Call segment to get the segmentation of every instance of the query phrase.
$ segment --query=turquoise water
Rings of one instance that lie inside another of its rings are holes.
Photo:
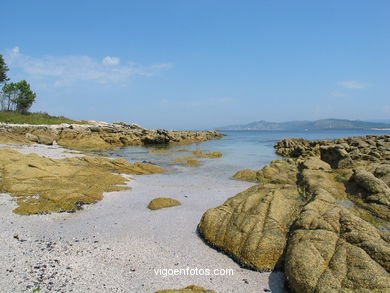
[[[194,174],[199,173],[222,176],[232,176],[236,171],[244,169],[259,169],[274,159],[278,158],[273,147],[276,142],[284,138],[303,138],[311,140],[320,139],[333,139],[342,137],[371,135],[381,135],[389,133],[389,131],[359,130],[323,130],[321,131],[222,131],[226,136],[219,140],[213,140],[195,144],[170,147],[162,146],[134,147],[129,147],[118,149],[108,154],[115,157],[123,157],[131,162],[140,161],[147,161],[161,166],[169,170],[169,174],[185,173]],[[171,161],[175,159],[190,156],[194,150],[201,150],[205,152],[221,151],[224,157],[216,159],[200,159],[201,165],[197,167],[185,167]],[[161,154],[151,153],[150,151],[165,148],[169,151],[165,154]],[[188,150],[187,152],[179,151],[184,149]]]

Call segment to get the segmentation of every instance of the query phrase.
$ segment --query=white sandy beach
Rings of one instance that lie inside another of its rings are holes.
[[[3,245],[0,251],[0,265],[3,271],[0,275],[0,286],[2,292],[31,292],[39,287],[42,292],[154,292],[161,289],[180,288],[193,284],[220,292],[284,292],[282,273],[261,273],[241,268],[227,256],[207,246],[196,234],[196,228],[202,215],[207,209],[221,204],[228,198],[249,187],[250,183],[223,178],[214,178],[200,172],[194,172],[192,176],[184,173],[137,176],[128,183],[134,188],[129,191],[106,193],[103,200],[78,212],[46,215],[21,216],[11,213],[17,205],[8,194],[0,194],[1,236]],[[156,197],[169,197],[181,200],[182,206],[153,211],[146,208],[149,201]],[[22,147],[22,152],[35,152],[46,156],[58,158],[75,154],[71,154],[58,147],[35,146]],[[193,272],[197,269],[209,269],[212,275],[183,275],[162,277],[154,272],[160,269],[176,269]],[[234,274],[230,276],[213,276],[214,269],[233,269]]]

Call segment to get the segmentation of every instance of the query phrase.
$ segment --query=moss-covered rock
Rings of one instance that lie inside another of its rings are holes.
[[[148,208],[151,210],[156,210],[160,209],[165,208],[176,206],[180,206],[181,204],[181,202],[175,199],[169,198],[155,198],[148,204]]]
[[[390,196],[388,183],[390,176],[390,135],[341,139],[330,141],[310,141],[289,139],[279,142],[276,146],[278,152],[291,158],[273,161],[260,171],[244,170],[236,173],[234,177],[261,183],[229,199],[223,205],[208,210],[203,216],[198,226],[199,234],[211,245],[225,252],[244,265],[260,271],[278,269],[284,270],[289,286],[293,292],[390,292],[390,241],[389,204]]]
[[[189,167],[195,167],[199,165],[200,163],[200,162],[192,157],[184,157],[182,158],[174,159],[173,162],[178,163],[184,166]]]
[[[0,149],[0,191],[9,193],[16,198],[18,206],[13,212],[24,215],[57,212],[72,212],[80,209],[82,205],[97,202],[103,198],[103,192],[116,191],[130,189],[125,185],[127,179],[115,173],[138,174],[147,174],[160,173],[164,170],[156,166],[138,163],[132,164],[123,159],[114,160],[103,157],[76,157],[60,160],[43,157],[33,154],[26,155],[10,149]]]
[[[120,123],[115,123],[111,124],[102,122],[91,122],[88,124],[72,124],[50,125],[30,125],[26,124],[18,125],[12,125],[0,123],[0,143],[29,143],[34,142],[46,144],[51,144],[54,140],[60,145],[71,149],[93,151],[103,151],[118,147],[137,145],[170,144],[174,145],[181,144],[187,144],[221,138],[223,135],[215,131],[179,131],[146,129],[134,124]]]
[[[253,187],[229,199],[221,206],[208,210],[203,216],[198,227],[199,232],[207,242],[229,254],[241,264],[253,269],[261,271],[268,271],[272,270],[276,267],[280,268],[280,262],[287,239],[287,234],[292,221],[299,208],[299,194],[296,188],[290,185],[278,186],[274,184],[261,184]]]
[[[257,171],[249,169],[245,169],[237,172],[233,175],[233,179],[234,178],[238,180],[241,180],[251,182],[258,182],[257,179]]]
[[[222,157],[222,153],[220,152],[216,152],[204,153],[200,150],[197,150],[193,152],[193,155],[200,158],[218,158]]]

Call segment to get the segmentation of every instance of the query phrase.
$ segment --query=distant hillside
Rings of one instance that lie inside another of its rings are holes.
[[[216,128],[219,130],[313,130],[336,129],[390,129],[390,124],[388,123],[367,122],[363,121],[357,121],[337,119],[322,119],[324,120],[310,121],[300,121],[278,122],[274,122],[260,121],[254,122],[244,125],[233,125],[221,127]]]

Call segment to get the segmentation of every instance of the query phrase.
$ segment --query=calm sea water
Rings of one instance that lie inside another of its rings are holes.
[[[322,139],[332,139],[353,136],[359,136],[371,134],[376,135],[381,135],[389,133],[390,131],[356,130],[324,130],[320,131],[222,131],[226,136],[219,140],[215,140],[189,145],[169,147],[158,146],[138,147],[128,147],[119,149],[109,153],[110,156],[127,158],[130,162],[141,161],[145,161],[157,164],[169,170],[168,174],[184,173],[188,175],[203,174],[208,174],[208,176],[232,176],[236,171],[244,169],[259,169],[274,159],[278,158],[273,147],[277,141],[286,138],[303,138],[311,140]],[[191,156],[193,150],[201,150],[205,152],[212,152],[219,151],[223,153],[223,157],[216,159],[200,159],[201,165],[197,167],[185,167],[173,162],[174,159]],[[168,152],[165,154],[157,154],[149,151],[164,149],[165,147]]]

